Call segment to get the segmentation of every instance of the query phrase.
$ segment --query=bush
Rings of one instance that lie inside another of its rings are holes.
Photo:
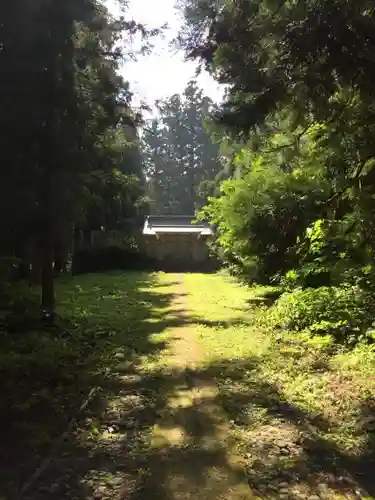
[[[331,285],[331,273],[329,268],[325,268],[314,263],[311,263],[304,265],[297,269],[292,269],[286,272],[285,275],[280,278],[280,285],[287,291],[292,291],[300,287],[304,289],[307,288],[316,288],[327,287]]]
[[[271,313],[273,323],[283,328],[296,331],[301,331],[307,329],[312,333],[317,334],[332,335],[337,340],[352,343],[370,336],[370,330],[373,320],[374,303],[370,296],[358,287],[352,286],[350,287],[327,287],[299,289],[289,293],[284,293],[276,303]]]
[[[236,177],[222,183],[219,196],[209,198],[207,205],[201,209],[198,217],[207,220],[216,227],[216,236],[213,248],[218,258],[234,274],[250,281],[267,283],[283,275],[286,271],[299,263],[299,258],[296,254],[298,239],[302,237],[306,228],[315,220],[320,210],[320,206],[326,197],[326,187],[321,178],[307,170],[283,171],[276,158],[244,151],[242,159],[237,160],[243,173],[240,178]]]
[[[118,247],[110,247],[106,248],[102,248],[83,250],[75,253],[73,260],[72,271],[74,275],[95,272],[102,272],[110,270],[134,270],[151,269],[155,267],[155,263],[141,254],[139,251],[130,249],[125,249]]]
[[[40,298],[39,289],[31,287],[28,283],[20,278],[19,272],[22,262],[18,259],[0,257],[0,334],[17,332],[18,333],[29,331],[40,324]]]

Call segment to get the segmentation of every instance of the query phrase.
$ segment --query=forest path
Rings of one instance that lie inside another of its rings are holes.
[[[161,500],[170,499],[193,500],[244,500],[253,498],[244,471],[244,460],[236,449],[236,445],[231,436],[227,415],[218,402],[219,391],[214,379],[202,369],[204,358],[196,337],[197,325],[193,313],[189,310],[186,290],[183,275],[175,275],[174,294],[172,308],[180,318],[185,319],[181,325],[169,331],[169,350],[164,356],[165,369],[172,374],[178,374],[179,382],[172,391],[166,390],[168,397],[152,432],[151,439],[152,457],[148,465],[150,473],[138,500],[151,498]]]
[[[26,500],[68,499],[73,500],[195,500],[299,499],[322,500],[375,498],[371,456],[363,447],[363,456],[353,444],[345,413],[341,424],[339,403],[349,396],[351,407],[356,381],[342,371],[333,354],[331,361],[320,346],[310,346],[287,332],[275,333],[264,323],[267,308],[278,295],[270,287],[253,289],[241,285],[225,275],[144,273],[115,273],[80,277],[66,283],[66,314],[79,306],[84,313],[82,325],[85,342],[94,356],[85,369],[85,380],[91,384],[82,393],[97,383],[99,390],[57,450],[53,448],[48,465],[22,495],[5,497]],[[340,427],[323,414],[333,415]],[[353,448],[352,456],[342,445]]]

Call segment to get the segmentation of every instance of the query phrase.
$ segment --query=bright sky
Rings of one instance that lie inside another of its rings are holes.
[[[125,63],[122,71],[123,77],[131,83],[131,89],[134,93],[134,104],[138,105],[142,101],[151,106],[155,100],[178,93],[182,93],[188,81],[195,77],[196,63],[184,61],[184,53],[176,53],[175,49],[171,49],[169,45],[171,40],[176,36],[182,21],[174,7],[175,0],[129,0],[129,6],[126,17],[127,19],[132,18],[136,21],[144,24],[151,28],[156,28],[168,23],[168,28],[163,37],[158,37],[154,42],[155,47],[151,55],[140,56],[136,62],[130,61]],[[207,72],[203,71],[197,79],[200,86],[206,94],[216,101],[220,101],[224,92]]]

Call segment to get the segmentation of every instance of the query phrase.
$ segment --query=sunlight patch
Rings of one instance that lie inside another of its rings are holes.
[[[183,428],[179,426],[167,427],[161,427],[155,424],[151,441],[151,447],[158,449],[168,447],[178,447],[186,444],[187,437],[185,432]]]

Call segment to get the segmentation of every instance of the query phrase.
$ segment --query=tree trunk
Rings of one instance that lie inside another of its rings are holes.
[[[54,213],[54,172],[53,153],[51,145],[53,132],[50,130],[47,134],[47,144],[45,144],[46,150],[45,161],[42,166],[43,170],[42,187],[42,218],[43,222],[42,237],[42,291],[41,306],[46,318],[53,319],[55,311],[54,271],[54,250],[55,246]]]
[[[32,284],[41,286],[41,237],[39,240],[33,243],[30,253],[31,268],[30,275],[30,280]]]
[[[46,102],[46,118],[42,133],[41,149],[40,154],[41,178],[41,231],[40,235],[41,253],[41,286],[42,290],[41,305],[43,320],[49,323],[53,323],[55,310],[54,271],[55,227],[55,201],[56,151],[57,142],[56,131],[57,133],[56,108],[56,71],[55,62],[54,60],[46,74],[46,86],[48,98]]]

